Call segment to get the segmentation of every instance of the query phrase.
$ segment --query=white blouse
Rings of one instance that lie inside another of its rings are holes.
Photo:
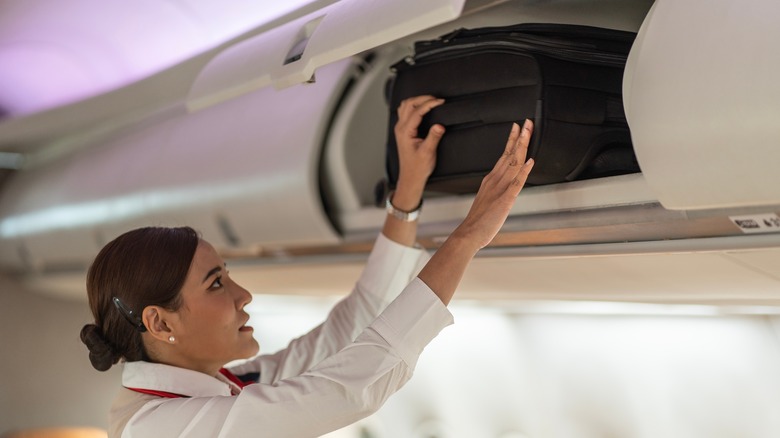
[[[124,364],[121,390],[111,408],[109,436],[126,438],[149,437],[240,437],[249,436],[306,438],[318,436],[345,426],[373,413],[410,378],[418,358],[424,347],[446,326],[452,323],[452,316],[436,295],[420,280],[414,277],[429,258],[425,251],[400,245],[380,235],[354,290],[334,307],[325,322],[307,334],[291,342],[287,348],[271,355],[261,355],[230,368],[235,375],[259,373],[259,382],[240,389],[221,375],[214,377],[194,371],[166,365],[138,361]],[[165,398],[136,392],[126,388],[137,388],[185,395],[190,398]]]

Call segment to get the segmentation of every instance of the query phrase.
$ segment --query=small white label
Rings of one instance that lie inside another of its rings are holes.
[[[780,232],[780,218],[777,214],[771,213],[763,214],[739,216],[731,216],[730,220],[744,232],[742,233],[755,233]]]

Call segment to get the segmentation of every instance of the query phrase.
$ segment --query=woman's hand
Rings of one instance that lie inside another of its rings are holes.
[[[529,142],[532,134],[533,123],[527,119],[521,129],[517,124],[513,124],[504,152],[492,170],[483,180],[469,212],[463,222],[453,233],[454,238],[464,238],[476,245],[476,249],[481,249],[490,243],[503,225],[518,195],[523,187],[534,164],[532,159],[526,160]]]
[[[484,178],[470,210],[463,221],[436,252],[420,273],[419,277],[441,300],[445,305],[449,303],[470,261],[479,250],[491,242],[505,221],[534,164],[532,159],[526,160],[527,151],[533,127],[532,121],[526,120],[521,129],[514,123],[504,153],[499,159],[491,172]]]
[[[445,130],[443,126],[437,124],[432,126],[425,139],[418,138],[418,128],[424,115],[437,106],[441,105],[445,101],[428,95],[424,95],[403,100],[398,109],[398,121],[395,126],[394,131],[398,148],[399,162],[399,176],[395,193],[393,199],[393,204],[399,209],[408,211],[412,210],[418,206],[427,180],[433,171],[436,163],[436,149]]]
[[[425,139],[418,138],[418,128],[424,115],[428,113],[431,109],[443,103],[444,99],[438,99],[432,96],[425,95],[406,99],[398,107],[398,121],[394,128],[399,158],[399,177],[391,201],[395,208],[405,211],[413,211],[420,205],[425,185],[436,164],[436,152],[439,141],[444,133],[444,127],[440,125],[433,125]],[[397,219],[391,215],[387,215],[382,232],[389,239],[406,246],[412,246],[416,239],[417,221],[407,222]]]

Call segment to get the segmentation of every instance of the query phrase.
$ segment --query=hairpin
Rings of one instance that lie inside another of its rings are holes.
[[[125,318],[129,322],[140,332],[144,332],[147,330],[142,320],[139,316],[134,313],[134,311],[125,306],[123,302],[117,297],[113,297],[112,300],[114,304],[119,311]]]

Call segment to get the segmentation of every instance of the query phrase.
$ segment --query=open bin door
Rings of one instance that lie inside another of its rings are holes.
[[[317,68],[442,23],[450,21],[460,16],[465,0],[343,0],[228,47],[213,58],[194,81],[187,100],[189,110],[197,110],[269,85],[279,88],[314,80],[314,75]]]
[[[675,0],[656,2],[644,22],[629,58],[623,85],[624,103],[638,160],[647,183],[664,207],[677,210],[713,209],[780,205],[780,123],[780,79],[780,26],[776,23],[780,13],[780,2],[773,0]]]

